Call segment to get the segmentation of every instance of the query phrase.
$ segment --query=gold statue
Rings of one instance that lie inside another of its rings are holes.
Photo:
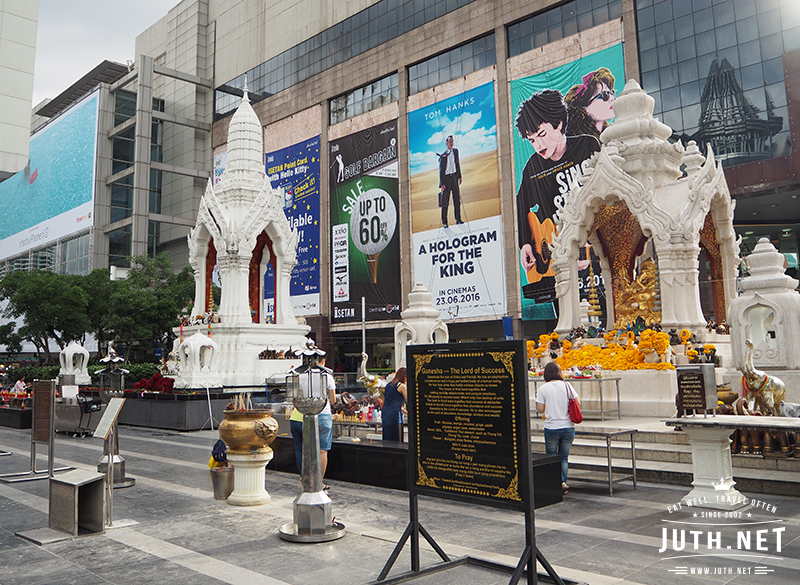
[[[646,324],[658,323],[661,318],[660,311],[655,311],[656,289],[656,265],[654,259],[647,259],[641,263],[637,277],[631,284],[625,285],[618,299],[615,299],[615,313],[616,317],[615,328],[620,329],[626,328],[629,323],[635,322],[638,317],[642,317]]]

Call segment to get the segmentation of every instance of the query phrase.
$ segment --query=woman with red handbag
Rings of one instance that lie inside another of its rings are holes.
[[[568,457],[575,434],[575,428],[569,412],[569,404],[571,399],[576,401],[579,408],[580,400],[576,391],[569,383],[565,382],[560,366],[554,362],[549,362],[544,369],[544,379],[546,383],[539,387],[536,397],[537,410],[545,415],[545,427],[544,431],[546,454],[559,454],[561,458],[562,489],[567,492]]]

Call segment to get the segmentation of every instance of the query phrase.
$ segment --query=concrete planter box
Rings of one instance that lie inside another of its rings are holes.
[[[199,430],[205,425],[208,429],[209,415],[208,402],[205,395],[168,395],[146,394],[142,397],[136,398],[128,397],[119,415],[118,422],[127,425],[185,431]],[[211,408],[216,428],[222,420],[225,407],[232,398],[228,396],[212,394]]]
[[[23,410],[17,409],[0,409],[0,426],[22,429],[30,429],[32,422],[32,409],[28,408]]]
[[[199,430],[204,427],[208,428],[209,414],[208,401],[205,393],[195,394],[177,394],[135,393],[125,392],[126,401],[118,417],[118,424],[184,431]],[[222,420],[225,407],[233,398],[231,393],[214,392],[210,393],[211,407],[216,429]],[[266,399],[265,392],[253,393],[252,398],[253,402],[262,402]],[[81,391],[86,395],[98,395],[97,391]]]

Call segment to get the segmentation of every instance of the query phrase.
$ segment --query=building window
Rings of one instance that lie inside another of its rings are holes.
[[[109,266],[114,266],[128,268],[130,265],[128,258],[131,254],[132,231],[130,225],[109,232]]]
[[[133,205],[133,176],[129,175],[112,184],[111,187],[110,212],[110,224],[131,216]]]
[[[215,92],[215,120],[235,111],[241,97],[246,74],[249,93],[252,102],[258,101],[294,85],[449,13],[469,4],[475,0],[380,0],[369,7],[274,57],[217,88]]]
[[[346,120],[381,107],[390,103],[398,101],[399,97],[399,90],[398,73],[391,75],[356,89],[348,93],[330,100],[330,124],[333,125]]]
[[[163,162],[163,122],[159,120],[153,120],[151,131],[151,161],[156,162]]]
[[[56,262],[56,246],[54,245],[49,247],[37,250],[32,253],[30,270],[49,270],[54,271],[57,269]]]
[[[124,131],[116,135],[112,140],[112,174],[115,174],[132,166],[134,162],[135,144],[135,127],[131,126]]]
[[[161,171],[150,169],[149,203],[148,211],[151,213],[161,213],[162,207],[162,183],[163,175]]]
[[[509,58],[555,41],[578,33],[622,16],[622,0],[575,0],[547,10],[511,25],[507,29]]]
[[[788,2],[745,0],[714,2],[699,0],[638,0],[636,4],[642,87],[656,100],[654,113],[673,129],[673,139],[695,140],[705,152],[705,144],[711,144],[716,159],[727,166],[789,154],[791,152],[786,92],[781,54],[800,48],[800,24],[796,3]]]
[[[90,245],[91,237],[88,233],[61,243],[61,273],[65,274],[84,275],[89,274],[90,260]]]
[[[115,127],[136,115],[136,94],[128,91],[118,90],[115,94],[114,125]]]
[[[20,270],[25,271],[29,271],[30,267],[30,258],[28,254],[23,255],[25,256],[18,257],[13,259],[9,261],[9,271],[16,271]]]
[[[491,66],[496,63],[495,47],[495,35],[492,33],[409,67],[409,93],[414,94],[466,75],[475,71]]]
[[[150,220],[148,223],[148,240],[147,247],[149,257],[155,257],[158,252],[158,247],[160,243],[160,229],[161,225],[160,222]]]

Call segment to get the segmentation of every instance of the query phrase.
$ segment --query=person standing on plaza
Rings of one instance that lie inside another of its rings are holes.
[[[23,373],[16,382],[14,387],[15,395],[23,397],[27,396],[28,389],[31,387],[31,384],[25,382],[25,376]]]
[[[402,433],[402,418],[401,410],[407,399],[406,378],[407,375],[405,367],[401,367],[396,373],[393,379],[385,388],[384,402],[382,410],[382,439],[385,441],[401,441]]]
[[[580,406],[580,399],[573,386],[565,381],[560,366],[554,362],[549,362],[544,369],[544,377],[545,383],[538,390],[536,396],[537,410],[545,415],[545,427],[544,431],[546,454],[557,454],[561,456],[561,467],[562,489],[567,493],[568,457],[575,435],[575,428],[568,411],[569,399],[576,399]]]
[[[331,370],[325,367],[325,360],[323,356],[319,361],[319,366],[325,370],[324,375],[328,397],[325,407],[317,416],[320,446],[320,466],[323,479],[326,473],[328,454],[332,446],[332,414],[331,407],[336,402],[335,383]],[[290,428],[295,448],[295,455],[298,470],[302,476],[303,415],[297,408],[293,408],[290,418]],[[301,375],[300,379],[301,387],[306,383],[306,377]],[[329,485],[323,484],[323,489],[329,489]]]
[[[447,149],[439,157],[439,180],[440,198],[441,216],[443,227],[448,228],[448,214],[450,195],[452,192],[454,209],[454,217],[457,225],[463,224],[461,217],[461,208],[460,187],[462,180],[461,170],[458,149],[454,148],[454,140],[452,134],[446,138]]]

